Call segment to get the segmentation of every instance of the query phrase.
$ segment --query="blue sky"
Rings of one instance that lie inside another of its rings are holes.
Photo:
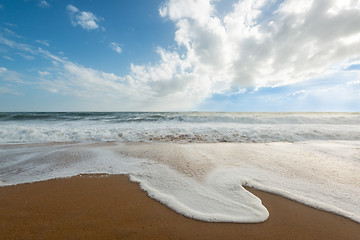
[[[360,111],[360,16],[360,0],[355,0],[212,0],[138,0],[124,1],[106,0],[73,1],[59,0],[0,0],[0,111],[222,111]]]

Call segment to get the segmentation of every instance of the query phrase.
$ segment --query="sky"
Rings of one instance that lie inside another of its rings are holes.
[[[360,0],[122,0],[0,0],[0,111],[192,111],[287,112],[333,112],[360,112]]]

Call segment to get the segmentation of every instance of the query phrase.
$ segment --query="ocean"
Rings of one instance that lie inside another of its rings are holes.
[[[149,112],[87,112],[45,113],[0,113],[0,187],[85,174],[101,173],[110,174],[126,174],[153,198],[161,202],[180,214],[203,221],[228,222],[263,222],[270,216],[260,199],[245,190],[243,185],[283,196],[301,203],[341,215],[360,223],[360,113],[230,113],[176,112],[167,113]]]

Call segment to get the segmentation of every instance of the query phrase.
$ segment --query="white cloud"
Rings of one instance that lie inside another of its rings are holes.
[[[21,43],[15,42],[17,41],[10,40],[0,35],[0,44],[2,44],[7,46],[11,48],[26,52],[33,54],[35,53],[35,52],[32,47],[32,46],[27,44]]]
[[[17,38],[22,39],[23,37],[19,35],[7,28],[4,28],[4,31],[7,36],[9,36]]]
[[[7,82],[18,83],[24,83],[24,82],[21,77],[20,74],[15,71],[8,70],[8,69],[4,67],[0,67],[0,79]]]
[[[159,13],[161,17],[166,17],[168,14],[168,10],[166,6],[161,7],[159,9]]]
[[[209,0],[168,0],[159,10],[159,12],[162,17],[168,16],[172,21],[178,21],[185,18],[189,18],[194,20],[204,25],[208,19],[214,14],[214,7]]]
[[[0,95],[6,95],[4,94],[8,95],[7,94],[15,95],[19,96],[23,94],[20,93],[8,86],[0,86]]]
[[[337,15],[337,14],[341,13],[341,11],[354,9],[360,9],[360,1],[358,0],[343,0],[341,1],[337,1],[328,9],[328,13],[333,15]]]
[[[11,61],[15,61],[16,60],[8,56],[3,56],[3,58]]]
[[[64,58],[62,58],[57,56],[48,51],[41,48],[38,48],[38,52],[44,56],[48,58],[52,61],[54,65],[61,63],[63,63],[66,61],[62,59]]]
[[[80,11],[74,6],[70,4],[69,5],[68,4],[66,8],[67,10],[67,11],[71,13],[76,13]]]
[[[290,0],[286,0],[288,1],[284,1],[280,6],[277,12],[277,13],[294,14],[298,15],[299,14],[306,14],[311,8],[313,4],[314,0],[304,0],[300,1]]]
[[[3,45],[16,50],[16,54],[21,56],[28,60],[30,60],[34,59],[34,56],[32,56],[37,54],[37,53],[33,48],[31,45],[17,42],[4,37],[3,37],[0,32],[0,46]],[[13,59],[7,56],[5,56],[3,57],[9,60],[11,60]]]
[[[40,71],[39,69],[38,74],[41,76],[49,76],[51,73],[47,71]]]
[[[3,24],[10,27],[14,27],[15,28],[19,26],[16,24],[6,22]]]
[[[2,84],[0,86],[0,95],[6,94],[17,95],[22,95],[15,89],[17,89],[17,85],[22,84],[24,84],[20,76],[17,72],[9,70],[8,69],[4,67],[0,67],[0,79]]]
[[[50,46],[50,44],[48,40],[36,40],[36,42],[48,47]]]
[[[186,68],[176,54],[170,54],[159,48],[159,53],[162,57],[162,61],[165,62],[155,66],[140,66],[132,65],[130,74],[123,77],[111,73],[107,73],[82,66],[66,60],[57,61],[53,69],[49,69],[49,74],[40,74],[41,80],[38,85],[50,92],[68,95],[73,95],[85,99],[101,99],[112,102],[112,107],[122,110],[155,110],[168,110],[169,106],[175,109],[189,109],[195,100],[203,98],[202,88],[195,89],[189,80],[193,77],[189,75],[185,80],[185,76],[173,74],[175,70],[181,68]],[[43,50],[44,55],[53,59],[59,58]],[[189,89],[182,92],[181,89]],[[178,105],[180,101],[182,106]]]
[[[100,21],[98,17],[95,16],[92,12],[80,11],[75,6],[71,5],[67,5],[66,9],[70,17],[72,25],[75,26],[79,25],[80,26],[86,30],[94,30],[99,28],[98,22]],[[101,29],[104,30],[103,26]]]
[[[360,25],[353,24],[360,21],[360,14],[358,1],[349,1],[344,8],[337,8],[337,15],[328,14],[329,9],[333,8],[339,1],[332,0],[316,1],[311,0],[305,1],[289,0],[285,1],[272,13],[265,14],[265,9],[270,9],[270,5],[276,7],[275,2],[271,0],[244,0],[235,4],[233,10],[222,18],[216,16],[211,0],[193,1],[170,0],[159,9],[161,17],[167,17],[175,22],[177,27],[175,39],[179,46],[184,46],[187,50],[186,60],[192,65],[193,72],[197,77],[212,79],[204,81],[209,92],[219,91],[217,86],[222,82],[228,86],[249,86],[256,87],[285,85],[327,75],[339,70],[342,62],[354,58],[360,57],[360,39],[358,35],[360,31]],[[201,9],[198,11],[192,11],[188,9]]]
[[[51,6],[50,5],[47,1],[43,0],[40,0],[39,2],[39,6],[43,8],[47,8]]]
[[[24,59],[29,60],[33,60],[36,58],[34,56],[25,54],[21,52],[16,53],[20,56],[22,56]]]
[[[287,95],[288,96],[293,96],[291,97],[303,95],[307,94],[307,91],[305,90],[299,90],[294,92],[293,92]]]
[[[110,45],[111,48],[115,51],[120,54],[121,52],[122,54],[122,48],[119,46],[120,45],[114,42],[111,42]]]
[[[360,85],[360,80],[357,80],[353,81],[347,82],[347,85]]]

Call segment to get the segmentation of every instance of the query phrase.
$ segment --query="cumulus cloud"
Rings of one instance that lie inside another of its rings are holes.
[[[99,18],[95,16],[92,12],[80,11],[79,9],[72,5],[67,5],[66,9],[70,17],[71,22],[73,26],[77,26],[78,25],[82,27],[83,29],[88,30],[94,30],[100,28],[98,23],[100,20]],[[101,28],[101,29],[105,29],[103,28]]]
[[[69,5],[68,4],[66,8],[69,13],[76,13],[80,11],[74,6],[70,4]]]
[[[145,66],[131,65],[131,70],[129,74],[125,76],[118,76],[114,74],[88,68],[54,55],[47,51],[41,49],[41,54],[55,62],[53,67],[45,74],[41,71],[39,72],[40,78],[39,86],[48,91],[54,93],[77,96],[84,99],[106,99],[112,101],[112,106],[116,106],[122,110],[148,110],[152,109],[163,110],[169,110],[169,107],[184,110],[189,109],[198,98],[203,98],[202,90],[194,88],[191,82],[192,77],[190,72],[186,80],[184,75],[177,75],[173,73],[180,68],[187,68],[176,54],[168,53],[159,47],[158,51],[161,56],[161,64],[154,66]],[[181,101],[181,107],[178,106]]]
[[[176,29],[174,40],[178,46],[172,49],[156,48],[159,58],[158,62],[145,65],[131,64],[129,74],[121,76],[92,69],[70,61],[41,49],[36,51],[54,62],[54,69],[48,71],[52,75],[41,74],[41,87],[53,93],[76,95],[83,98],[100,97],[111,100],[121,106],[120,110],[189,110],[215,94],[223,94],[228,95],[244,93],[244,89],[260,89],[264,87],[275,87],[310,82],[315,79],[321,79],[346,70],[350,66],[354,66],[360,62],[360,25],[355,23],[360,22],[360,1],[312,0],[297,1],[293,0],[276,1],[272,0],[240,0],[234,4],[228,13],[219,15],[213,1],[209,0],[168,0],[159,9],[160,16],[174,22]],[[67,5],[67,11],[74,26],[78,25],[88,30],[99,29],[98,19],[92,12],[83,12],[72,5]],[[0,37],[0,43],[20,49],[27,47]],[[304,97],[316,94],[307,89],[303,91],[295,91],[291,97]],[[111,48],[120,53],[121,49],[117,43],[110,43]],[[342,78],[336,78],[340,86],[352,81],[342,82]],[[317,90],[316,95],[322,97],[322,91]],[[358,91],[347,91],[354,96]],[[347,73],[356,74],[348,69]]]
[[[208,6],[201,14],[192,14],[176,0],[172,0],[167,3],[167,11],[162,10],[163,16],[166,12],[168,17],[176,22],[178,29],[176,33],[176,40],[178,44],[186,47],[190,54],[198,59],[194,63],[197,67],[202,68],[207,65],[213,68],[220,68],[231,81],[231,85],[250,86],[274,86],[290,84],[330,73],[340,62],[355,58],[359,58],[360,38],[354,38],[360,31],[360,26],[352,23],[360,21],[360,13],[359,9],[347,6],[343,8],[337,7],[337,15],[328,13],[338,1],[296,1],[292,0],[284,1],[272,14],[264,15],[262,10],[274,1],[261,0],[253,1],[248,0],[240,1],[234,5],[234,10],[221,19],[215,15]],[[210,1],[192,1],[192,4],[204,5]],[[353,39],[344,43],[344,38]]]
[[[46,71],[40,71],[39,69],[38,74],[41,76],[46,76],[50,75],[50,72]]]
[[[114,42],[111,42],[110,45],[111,48],[115,51],[120,54],[121,52],[122,54],[122,48],[119,46],[120,45]]]
[[[39,6],[43,8],[47,8],[51,6],[50,5],[47,1],[43,0],[42,0],[40,1],[39,2]]]
[[[266,86],[273,87],[293,84],[330,75],[342,70],[345,65],[350,65],[360,59],[360,25],[354,23],[360,21],[360,1],[344,1],[340,4],[334,0],[308,0],[304,1],[286,0],[280,3],[270,0],[241,0],[234,4],[232,11],[222,17],[218,16],[211,0],[168,0],[159,10],[160,16],[170,19],[176,24],[175,40],[178,46],[186,49],[186,53],[179,57],[180,64],[187,66],[186,70],[175,69],[173,73],[179,77],[186,75],[191,77],[191,86],[204,92],[203,97],[210,96],[215,93],[223,93],[232,89],[247,87],[257,88]],[[138,68],[145,76],[148,69]],[[181,55],[176,52],[167,52],[166,54]],[[186,87],[179,91],[189,91]],[[274,9],[271,13],[268,9]]]
[[[47,80],[45,85],[50,89],[56,89],[60,93],[72,94],[84,96],[90,92],[127,102],[127,105],[142,110],[188,110],[215,94],[237,94],[247,87],[254,89],[289,85],[327,76],[340,71],[360,60],[360,25],[353,24],[360,21],[359,1],[350,1],[346,4],[339,5],[336,0],[308,0],[304,1],[288,0],[278,3],[272,0],[241,0],[234,4],[231,12],[218,17],[215,6],[211,0],[168,0],[159,9],[160,16],[174,22],[176,29],[174,40],[177,44],[177,48],[170,50],[158,47],[157,51],[160,57],[159,62],[146,65],[131,64],[129,75],[119,76],[95,70],[67,61],[58,62],[62,69],[56,81]],[[75,24],[81,13],[76,7],[69,4],[67,8]],[[109,45],[117,52],[121,52],[121,48],[115,42]],[[294,95],[299,95],[304,92],[298,92]]]

